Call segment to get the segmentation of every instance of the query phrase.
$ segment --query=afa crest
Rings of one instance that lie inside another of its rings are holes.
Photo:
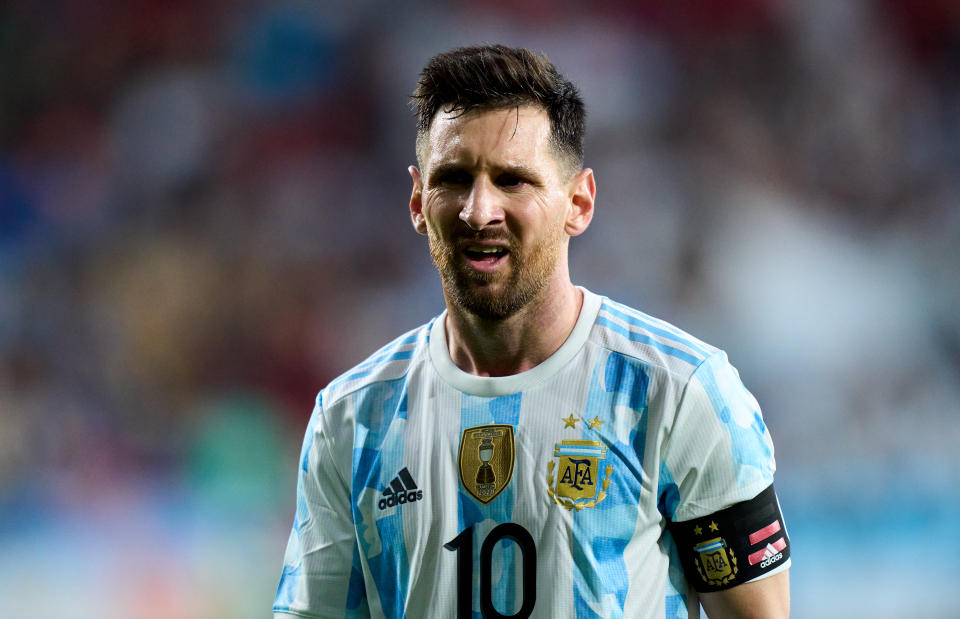
[[[734,579],[738,571],[736,556],[721,536],[696,544],[693,549],[698,553],[697,569],[704,581],[713,586],[719,586],[726,585]]]
[[[515,447],[513,426],[506,424],[494,424],[467,428],[462,433],[458,458],[459,475],[462,486],[471,496],[482,503],[487,504],[499,495],[511,480],[514,468]]]
[[[548,464],[547,484],[548,492],[555,502],[570,510],[578,510],[594,507],[606,498],[613,466],[607,464],[602,481],[600,477],[601,470],[600,461],[605,459],[606,447],[599,441],[577,440],[565,440],[555,446],[554,456],[559,460],[551,460]]]

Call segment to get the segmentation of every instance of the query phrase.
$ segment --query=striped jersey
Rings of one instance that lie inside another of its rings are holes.
[[[772,443],[755,399],[745,388],[723,352],[662,321],[585,290],[582,311],[569,338],[551,357],[529,371],[507,377],[479,377],[462,371],[449,359],[443,314],[392,342],[319,392],[300,455],[295,518],[273,611],[279,617],[452,618],[456,617],[621,618],[698,616],[698,602],[684,575],[667,522],[700,518],[754,497],[772,484],[775,466]]]

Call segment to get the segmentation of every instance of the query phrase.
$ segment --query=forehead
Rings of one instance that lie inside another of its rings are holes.
[[[472,110],[465,114],[458,112],[439,111],[431,124],[427,146],[426,162],[429,167],[442,162],[453,162],[469,165],[489,164],[494,165],[542,165],[555,164],[555,155],[551,140],[550,122],[546,111],[539,107],[530,105],[495,109]]]

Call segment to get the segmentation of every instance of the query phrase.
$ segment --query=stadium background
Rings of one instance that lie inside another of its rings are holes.
[[[960,13],[955,2],[732,0],[657,2],[510,0],[390,3],[128,1],[52,0],[6,4],[0,15],[0,616],[7,618],[251,618],[268,616],[292,517],[296,456],[315,392],[387,340],[440,312],[439,286],[422,239],[411,231],[406,210],[415,125],[405,99],[428,56],[459,44],[498,41],[542,50],[581,87],[589,112],[587,156],[599,183],[597,215],[589,231],[571,245],[573,277],[585,286],[678,324],[727,351],[762,404],[778,449],[778,485],[794,543],[793,602],[795,617],[957,617],[960,599],[954,566],[960,553],[960,274]]]

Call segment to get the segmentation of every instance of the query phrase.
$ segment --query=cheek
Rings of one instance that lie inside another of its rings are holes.
[[[565,226],[567,213],[565,201],[561,195],[550,195],[546,196],[538,196],[528,207],[529,220],[526,225],[537,229],[540,236],[545,237],[552,237],[556,235],[558,229],[562,230]]]
[[[425,233],[432,239],[436,241],[446,240],[450,236],[455,224],[455,219],[451,219],[444,211],[430,210],[424,209],[424,223]]]
[[[433,229],[446,228],[451,221],[457,221],[459,210],[456,200],[449,197],[433,194],[424,197],[422,212],[427,225]]]

